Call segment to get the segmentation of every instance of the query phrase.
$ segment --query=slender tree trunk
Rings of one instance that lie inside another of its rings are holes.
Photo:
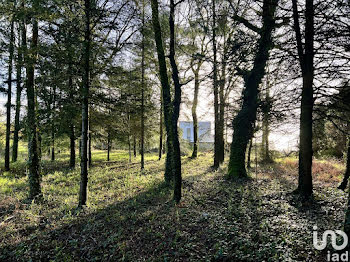
[[[75,129],[74,124],[71,124],[70,127],[70,165],[69,163],[70,168],[74,168],[75,166],[75,160],[76,156],[75,151]]]
[[[134,134],[133,136],[133,154],[135,159],[137,155],[136,144],[137,146],[136,137]]]
[[[164,119],[167,135],[166,144],[167,142],[167,154],[166,158],[165,179],[166,183],[170,183],[173,178],[173,143],[173,139],[174,135],[172,125],[172,109],[170,89],[169,81],[167,73],[167,67],[165,59],[164,49],[163,47],[161,27],[160,28],[158,9],[158,0],[151,0],[152,12],[152,19],[155,38],[158,59],[159,73],[161,81],[163,101]]]
[[[84,71],[83,75],[82,98],[82,121],[81,154],[81,177],[79,199],[79,207],[86,205],[87,197],[88,169],[87,159],[88,155],[88,140],[89,108],[89,98],[90,76],[90,36],[91,38],[90,29],[90,0],[85,0],[85,26],[84,49]]]
[[[296,34],[298,53],[300,63],[302,72],[303,82],[301,102],[300,127],[300,139],[299,162],[299,176],[297,193],[307,198],[311,196],[313,191],[312,178],[312,159],[313,155],[312,142],[312,117],[314,101],[313,94],[313,89],[314,67],[313,63],[314,55],[314,11],[313,0],[306,0],[305,23],[305,46],[304,50],[302,43],[299,22],[299,17],[297,7],[297,0],[292,0],[293,10],[294,26]]]
[[[222,68],[221,73],[222,71],[221,79],[219,87],[219,107],[218,128],[218,148],[217,150],[218,154],[218,158],[219,164],[224,163],[225,151],[224,128],[225,124],[225,102],[224,91],[226,84],[226,73],[227,59],[226,55],[227,51],[226,40],[227,42],[226,35],[226,30],[224,30],[223,38],[223,47],[222,64]]]
[[[267,83],[265,98],[265,104],[263,110],[262,132],[263,132],[262,137],[262,162],[267,163],[271,163],[272,161],[269,150],[269,124],[270,116],[269,118],[270,108],[270,102],[269,87],[269,83]]]
[[[159,122],[160,120],[159,131],[159,150],[158,155],[159,153],[158,160],[161,160],[163,151],[163,107],[162,98],[159,100],[161,100],[160,113],[160,117]]]
[[[145,115],[144,117],[145,111],[144,91],[145,87],[145,42],[144,44],[145,38],[144,34],[145,18],[145,5],[144,0],[142,2],[142,48],[141,75],[141,141],[140,139],[141,146],[140,150],[141,158],[141,170],[145,169],[144,168],[144,150],[145,130]]]
[[[217,56],[216,35],[216,11],[215,0],[212,0],[212,12],[213,18],[212,31],[213,53],[213,79],[214,101],[214,163],[213,167],[216,169],[219,167],[220,163],[220,151],[219,120],[219,99],[217,75]]]
[[[24,20],[20,21],[19,36],[20,41],[22,45],[18,48],[18,52],[16,68],[17,81],[16,92],[16,109],[15,113],[14,136],[13,141],[12,158],[12,162],[17,162],[18,152],[19,133],[20,129],[20,120],[21,100],[21,96],[23,88],[22,84],[22,77],[23,57],[23,53],[26,47],[26,31],[25,24]],[[22,1],[22,8],[24,8],[24,1]]]
[[[272,32],[275,26],[275,11],[277,6],[278,0],[263,0],[263,12],[262,14],[263,26],[261,31],[253,66],[250,72],[249,72],[244,75],[245,85],[245,89],[243,93],[243,103],[241,109],[233,121],[233,126],[234,132],[231,146],[230,159],[228,169],[228,175],[231,177],[247,177],[247,171],[246,173],[245,163],[247,144],[253,135],[256,118],[258,103],[259,86],[263,77],[264,77],[266,64],[269,57],[269,52],[272,46]]]
[[[6,135],[5,154],[5,171],[9,171],[10,169],[10,145],[11,123],[11,108],[12,86],[12,72],[13,66],[14,44],[14,19],[13,17],[11,21],[10,38],[9,52],[8,73],[8,83],[7,98],[8,98],[6,106],[7,110],[6,111]]]
[[[54,87],[53,90],[53,94],[52,109],[51,130],[51,161],[54,161],[55,159],[55,113],[56,107],[55,109],[56,99],[56,87]]]
[[[249,142],[248,152],[247,161],[247,168],[250,169],[251,167],[251,154],[253,143],[253,137],[252,137]]]
[[[108,131],[107,140],[107,161],[110,161],[110,157],[111,141],[111,136],[110,131]]]
[[[36,98],[34,81],[35,67],[37,61],[38,31],[38,22],[35,14],[33,18],[32,30],[31,57],[26,57],[27,67],[27,81],[26,79],[27,96],[28,106],[27,104],[28,146],[28,168],[29,190],[29,199],[33,199],[41,196],[41,188],[40,184],[41,180],[40,171],[40,159],[39,154],[38,135],[37,130],[36,107]],[[39,1],[35,0],[33,3],[33,9],[37,12],[39,5]]]
[[[88,167],[90,168],[92,165],[92,133],[90,129],[88,131],[89,136],[88,134]]]
[[[193,149],[192,158],[197,158],[198,152],[198,128],[197,109],[198,102],[199,84],[199,76],[200,62],[199,62],[197,67],[195,71],[194,69],[194,96],[192,108],[193,128],[193,134],[194,138],[193,145]]]
[[[76,157],[75,148],[75,130],[74,119],[72,116],[70,119],[69,130],[70,128],[70,162],[69,167],[71,168],[75,168]],[[74,94],[73,85],[72,66],[72,61],[69,61],[68,76],[69,74],[68,85],[69,89],[70,105],[70,109],[72,113],[75,111]]]
[[[169,18],[170,36],[170,52],[169,56],[170,62],[172,69],[172,77],[174,84],[175,90],[175,94],[173,104],[174,110],[173,108],[172,124],[174,136],[173,139],[173,143],[174,151],[173,149],[174,165],[174,199],[178,204],[181,199],[182,180],[181,167],[181,156],[180,145],[178,135],[178,120],[180,112],[181,96],[181,87],[177,65],[175,59],[175,23],[174,25],[175,17],[175,4],[174,0],[170,0],[170,14]]]
[[[346,169],[342,183],[338,186],[338,189],[345,190],[347,186],[350,175],[350,136],[348,136],[348,143],[347,156]]]

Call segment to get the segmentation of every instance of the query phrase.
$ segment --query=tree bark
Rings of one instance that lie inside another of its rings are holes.
[[[297,0],[292,0],[293,8],[294,27],[296,34],[297,45],[299,60],[301,67],[303,82],[301,102],[300,127],[300,139],[299,162],[299,175],[297,193],[307,198],[311,196],[313,191],[312,178],[312,159],[313,155],[312,142],[312,117],[314,101],[313,92],[314,64],[313,66],[314,52],[314,11],[313,0],[306,0],[306,9],[305,14],[306,18],[305,23],[305,47],[303,50],[299,22],[299,17],[297,7]]]
[[[152,12],[152,20],[155,39],[158,59],[159,73],[161,81],[162,91],[163,104],[164,116],[164,121],[166,129],[167,135],[167,141],[166,139],[167,147],[166,165],[165,172],[165,182],[170,183],[173,178],[173,162],[172,158],[173,152],[173,139],[174,135],[172,125],[172,110],[170,88],[169,81],[167,73],[167,68],[164,51],[162,39],[162,34],[160,25],[159,21],[158,4],[158,0],[151,0]]]
[[[56,93],[56,87],[54,87],[53,90],[53,97],[52,106],[52,110],[51,115],[52,113],[51,126],[51,161],[54,161],[55,159],[55,115]]]
[[[23,57],[23,53],[26,47],[26,33],[25,22],[23,19],[20,23],[19,34],[18,38],[19,38],[21,43],[19,48],[18,49],[17,61],[16,68],[17,81],[16,92],[16,108],[15,115],[14,134],[13,141],[12,158],[12,162],[16,162],[18,157],[18,144],[19,140],[20,122],[21,99],[21,96],[23,88],[22,77]],[[24,1],[22,1],[22,9],[24,9]]]
[[[10,39],[9,52],[8,73],[8,87],[7,94],[6,115],[6,132],[5,153],[5,171],[9,171],[10,169],[10,145],[11,123],[11,108],[12,86],[12,76],[13,66],[14,44],[14,18],[13,16],[11,20]]]
[[[179,203],[181,199],[182,179],[181,168],[181,158],[180,145],[178,135],[178,120],[180,112],[181,96],[181,87],[177,65],[175,59],[175,26],[174,22],[175,18],[175,4],[174,0],[170,0],[170,14],[169,18],[170,36],[170,52],[169,56],[170,62],[172,69],[172,78],[174,83],[175,91],[173,105],[172,126],[174,135],[173,138],[173,143],[174,151],[173,149],[174,167],[174,199],[176,203]]]
[[[136,144],[137,144],[136,140],[136,136],[134,134],[133,137],[133,154],[135,159],[137,155]]]
[[[107,161],[110,161],[110,157],[111,141],[111,135],[109,130],[108,129],[107,140]]]
[[[216,35],[216,11],[215,0],[212,0],[212,12],[213,18],[212,31],[213,53],[213,79],[214,101],[214,163],[213,168],[216,169],[219,167],[220,163],[220,151],[219,120],[219,97],[217,75],[217,56]]]
[[[253,137],[252,137],[249,142],[247,161],[247,169],[250,169],[251,167],[251,154],[253,143]]]
[[[159,100],[161,100],[160,113],[160,117],[159,122],[160,120],[159,131],[159,145],[158,160],[161,160],[163,152],[163,105],[162,98]]]
[[[83,83],[81,95],[82,95],[82,126],[81,149],[81,179],[80,184],[79,203],[79,207],[86,205],[87,197],[88,170],[88,165],[87,161],[88,153],[88,140],[89,108],[89,98],[90,76],[90,43],[91,39],[90,24],[90,0],[85,0],[85,25],[84,48],[84,62]]]
[[[263,11],[262,15],[263,25],[258,43],[257,50],[255,55],[253,68],[244,75],[245,87],[243,94],[243,103],[241,109],[233,121],[233,126],[234,132],[231,147],[230,159],[228,169],[228,173],[229,177],[247,177],[247,174],[245,166],[245,161],[247,145],[253,135],[256,118],[258,103],[259,86],[265,73],[265,67],[269,56],[269,52],[272,46],[272,32],[275,26],[275,11],[277,6],[278,0],[263,0]]]
[[[145,5],[144,0],[142,2],[142,45],[141,47],[142,51],[141,72],[141,137],[140,141],[141,145],[140,147],[141,161],[141,170],[145,169],[144,168],[144,150],[145,130],[145,115],[144,117],[145,111],[144,91],[145,87],[145,37],[144,33],[145,19]]]
[[[346,169],[342,183],[338,186],[338,189],[340,189],[344,191],[346,189],[350,175],[350,136],[348,136],[348,143],[347,156]]]
[[[35,65],[36,65],[38,53],[37,54],[38,38],[38,22],[35,14],[33,18],[32,29],[31,56],[26,57],[27,67],[27,81],[26,79],[27,96],[28,106],[27,104],[28,138],[28,168],[29,190],[29,199],[41,198],[41,188],[40,184],[41,180],[40,171],[39,143],[38,138],[37,124],[36,111],[36,92],[34,82]],[[39,5],[39,0],[34,0],[33,5],[34,11],[37,12]]]
[[[193,145],[193,149],[192,158],[197,158],[198,152],[198,128],[197,109],[198,102],[199,84],[199,76],[200,62],[199,62],[197,67],[195,71],[194,69],[194,96],[192,108],[193,128],[193,134],[194,138]]]

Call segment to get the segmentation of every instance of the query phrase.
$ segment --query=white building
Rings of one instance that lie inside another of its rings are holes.
[[[198,122],[198,142],[203,143],[214,143],[214,139],[211,130],[211,122],[209,121],[207,122]],[[182,132],[182,139],[194,143],[194,139],[193,122],[187,121],[179,121],[179,126]]]

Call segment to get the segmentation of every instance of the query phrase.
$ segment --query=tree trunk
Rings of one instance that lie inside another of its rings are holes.
[[[266,64],[269,57],[269,52],[272,46],[272,32],[275,26],[275,12],[278,0],[263,0],[263,12],[262,14],[263,26],[261,31],[253,66],[252,70],[244,74],[245,88],[243,92],[243,103],[241,109],[233,121],[233,126],[234,132],[231,145],[230,159],[228,169],[228,175],[231,177],[247,177],[247,174],[245,166],[245,161],[247,145],[253,135],[256,118],[258,103],[259,86],[263,77],[264,77]]]
[[[193,143],[193,149],[192,158],[197,158],[198,152],[198,128],[197,109],[198,102],[199,84],[199,76],[200,62],[199,62],[197,67],[195,71],[194,69],[194,96],[192,108],[193,128],[193,134],[194,138]]]
[[[248,152],[247,161],[247,169],[250,169],[251,167],[251,154],[253,143],[253,137],[252,137],[249,142]]]
[[[263,132],[262,137],[262,162],[265,163],[271,163],[272,161],[269,151],[269,123],[270,117],[269,119],[270,107],[270,102],[269,87],[269,83],[267,83],[266,90],[265,99],[265,103],[262,111],[263,111],[262,131]]]
[[[165,59],[164,49],[163,47],[161,27],[160,28],[158,9],[158,0],[151,0],[152,12],[152,20],[155,38],[158,59],[159,73],[161,81],[163,102],[164,118],[165,125],[167,134],[167,141],[166,139],[167,147],[166,165],[165,172],[165,182],[170,183],[173,178],[173,162],[172,158],[173,148],[173,139],[174,135],[172,125],[172,110],[170,88],[169,81],[167,73],[167,67]]]
[[[88,131],[88,167],[90,168],[92,165],[92,133],[90,129]],[[90,128],[90,123],[89,126]]]
[[[19,140],[20,122],[21,99],[22,89],[23,91],[22,81],[22,77],[23,57],[23,53],[26,47],[26,33],[25,22],[24,20],[20,22],[19,35],[18,33],[19,42],[21,39],[21,45],[18,49],[17,63],[16,68],[17,81],[16,92],[16,102],[14,132],[13,142],[12,157],[12,162],[16,162],[18,157],[18,144]],[[22,1],[22,8],[24,8],[24,1]]]
[[[213,167],[216,169],[219,167],[220,163],[220,151],[219,120],[219,101],[217,74],[217,56],[216,35],[216,11],[215,0],[212,0],[212,12],[213,18],[212,31],[213,53],[213,79],[214,101],[214,163]]]
[[[170,52],[169,56],[170,62],[172,69],[172,77],[174,84],[175,90],[175,94],[173,103],[173,107],[172,125],[174,134],[173,138],[174,156],[173,154],[174,160],[174,199],[176,203],[179,203],[181,199],[182,179],[181,168],[181,156],[180,145],[178,135],[178,120],[180,112],[181,96],[181,87],[177,65],[175,59],[175,23],[174,25],[175,17],[175,4],[174,0],[170,0],[170,13],[169,17],[170,37]]]
[[[82,126],[81,149],[81,177],[79,199],[79,207],[86,205],[87,197],[88,170],[88,165],[87,161],[88,153],[88,143],[89,105],[89,98],[90,76],[90,14],[90,0],[85,0],[85,26],[84,49],[84,71],[83,75],[82,98]]]
[[[29,199],[34,199],[41,196],[41,188],[40,184],[41,180],[40,171],[40,160],[39,155],[37,126],[36,111],[36,98],[34,82],[35,66],[37,61],[38,31],[38,22],[35,14],[33,18],[32,30],[31,57],[26,57],[27,67],[27,81],[26,79],[27,96],[28,106],[27,104],[28,146],[28,168],[29,190]],[[33,9],[37,12],[39,5],[39,1],[35,0],[33,3]]]
[[[218,128],[218,148],[217,150],[218,154],[218,158],[219,164],[224,163],[225,151],[224,128],[225,124],[225,102],[224,91],[226,84],[226,76],[227,56],[226,58],[227,49],[226,40],[227,42],[226,35],[226,30],[223,30],[223,47],[222,64],[222,68],[221,72],[222,72],[220,84],[219,89],[219,107]]]
[[[145,169],[144,168],[144,150],[145,130],[145,115],[144,117],[145,111],[144,91],[145,85],[145,37],[144,33],[145,19],[145,5],[144,0],[142,2],[142,48],[141,75],[141,137],[140,141],[141,145],[140,149],[141,159],[141,170]]]
[[[6,106],[6,134],[5,155],[5,171],[9,171],[10,169],[10,145],[11,123],[11,107],[12,85],[12,72],[13,66],[14,44],[14,18],[13,16],[11,20],[10,39],[9,52],[8,73],[8,88],[7,92],[8,98]]]
[[[159,122],[160,120],[159,131],[159,145],[158,160],[161,160],[163,151],[163,107],[162,98],[159,100],[161,100],[160,113],[160,117]]]
[[[136,143],[136,137],[137,136],[133,135],[133,154],[135,159],[137,155],[136,145],[137,141]]]
[[[347,156],[346,169],[342,183],[338,186],[338,189],[345,190],[347,186],[350,175],[350,136],[348,136],[348,143]]]
[[[314,52],[313,48],[314,44],[313,42],[314,38],[314,11],[313,0],[306,0],[306,9],[305,14],[306,18],[305,23],[305,51],[303,48],[301,37],[298,12],[297,7],[297,0],[292,0],[293,8],[294,27],[296,32],[297,44],[299,60],[301,67],[303,82],[301,102],[300,127],[300,139],[299,162],[299,170],[298,189],[295,191],[306,198],[311,197],[313,188],[312,181],[312,159],[313,155],[312,144],[312,117],[314,101],[313,94],[313,88],[314,68],[313,64]]]
[[[51,153],[51,161],[54,161],[55,159],[55,115],[56,93],[56,87],[54,87],[53,89],[53,93],[52,110],[51,128],[51,148],[52,146]]]
[[[75,157],[76,159],[75,150],[75,131],[74,124],[71,123],[70,128],[70,162],[69,166],[70,168],[74,168],[75,166]]]
[[[107,140],[107,161],[110,161],[110,156],[111,142],[111,138],[110,131],[108,131]]]

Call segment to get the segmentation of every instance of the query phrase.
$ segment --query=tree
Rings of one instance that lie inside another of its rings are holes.
[[[89,98],[90,76],[90,45],[91,37],[90,20],[91,4],[90,0],[85,0],[85,25],[84,48],[84,57],[83,80],[81,93],[82,97],[82,124],[81,147],[81,179],[80,184],[79,203],[79,207],[86,205],[87,197],[88,170],[87,160],[88,155],[88,135],[89,113]]]
[[[6,106],[7,110],[6,111],[6,134],[5,155],[5,171],[9,171],[10,169],[10,144],[11,122],[11,107],[12,85],[12,73],[13,65],[14,47],[15,35],[14,30],[15,18],[15,14],[13,13],[10,26],[10,36],[9,51],[8,72],[8,79],[7,81],[8,85],[7,96],[8,98]],[[14,1],[13,5],[13,9],[15,9],[16,4]]]
[[[28,140],[28,168],[29,190],[29,199],[33,199],[37,198],[41,196],[41,188],[40,184],[41,180],[40,169],[39,146],[37,125],[36,108],[36,95],[34,79],[35,67],[37,60],[38,50],[37,52],[38,42],[38,20],[39,0],[34,0],[33,3],[33,8],[32,6],[34,12],[32,20],[32,39],[30,48],[29,53],[26,57],[25,61],[27,66],[27,77],[26,81],[27,97],[27,118]]]
[[[179,116],[179,112],[181,99],[181,85],[179,81],[177,67],[175,60],[175,28],[174,24],[175,4],[173,0],[170,3],[170,14],[169,18],[170,34],[170,53],[169,57],[172,69],[172,76],[175,88],[175,97],[173,102],[171,101],[170,86],[167,72],[167,68],[162,40],[162,33],[159,21],[158,0],[151,0],[152,10],[152,19],[156,45],[158,58],[159,73],[161,80],[163,100],[164,118],[167,134],[167,154],[165,178],[166,182],[170,182],[173,177],[174,179],[174,200],[178,203],[181,198],[181,162],[180,147],[177,130],[177,121]]]
[[[297,0],[293,0],[293,12],[294,28],[296,35],[297,46],[299,61],[302,73],[303,83],[301,99],[300,130],[299,170],[298,189],[295,191],[304,197],[310,197],[312,194],[312,158],[313,154],[312,145],[312,117],[314,101],[313,93],[314,65],[313,66],[314,54],[314,9],[313,0],[306,0],[305,19],[305,43],[304,48],[302,42],[299,21],[299,15],[298,11]]]
[[[254,59],[253,68],[248,71],[243,71],[239,68],[236,69],[243,75],[245,87],[243,93],[243,102],[240,110],[233,121],[233,129],[234,131],[231,146],[230,160],[228,167],[228,175],[231,177],[247,177],[247,174],[245,166],[245,161],[247,145],[253,134],[254,126],[256,119],[258,104],[258,100],[259,86],[265,73],[265,67],[269,57],[269,52],[272,46],[272,33],[275,26],[275,13],[278,2],[278,0],[264,0],[262,9],[262,28],[259,28],[240,17],[236,16],[237,20],[243,21],[243,24],[254,31],[260,36],[257,47]]]

